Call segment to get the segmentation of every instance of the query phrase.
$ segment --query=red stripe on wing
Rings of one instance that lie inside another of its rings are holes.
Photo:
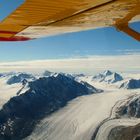
[[[15,37],[8,38],[0,37],[0,41],[27,41],[33,39],[31,38],[24,37],[18,36],[13,36]]]

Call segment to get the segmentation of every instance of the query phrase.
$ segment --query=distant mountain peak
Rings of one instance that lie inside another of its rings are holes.
[[[43,74],[43,76],[50,76],[55,73],[52,72],[47,70],[46,70],[45,71]]]
[[[23,73],[19,72],[21,73],[15,73],[9,76],[11,77],[7,80],[7,84],[12,85],[10,84],[21,83],[26,83],[24,82],[30,80],[28,81],[33,80],[35,80],[35,77],[31,74]]]
[[[119,74],[115,72],[109,71],[111,70],[107,70],[102,73],[100,73],[94,76],[92,79],[96,81],[109,83],[113,83],[123,80],[123,77]]]
[[[140,88],[140,79],[136,80],[138,79],[129,79],[129,80],[124,82],[124,83],[121,84],[120,88],[131,89],[135,89]]]
[[[109,70],[107,70],[102,73],[106,76],[112,75],[114,73]]]

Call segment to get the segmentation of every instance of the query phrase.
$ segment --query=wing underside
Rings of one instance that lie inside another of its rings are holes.
[[[130,28],[128,26],[129,21],[140,21],[140,0],[57,0],[53,1],[49,0],[27,0],[13,12],[0,23],[0,40],[11,41],[26,40],[43,37],[49,36],[71,32],[75,32],[85,30],[104,27],[113,26],[117,27],[118,29],[129,33]],[[137,32],[132,30],[131,33],[135,36]],[[124,27],[125,29],[127,31],[124,31]]]

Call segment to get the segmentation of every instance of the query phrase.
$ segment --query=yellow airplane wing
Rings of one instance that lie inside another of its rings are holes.
[[[140,0],[25,0],[25,2],[7,17],[2,21],[0,23],[0,41],[21,41],[33,39],[42,37],[49,36],[71,32],[75,32],[83,30],[113,26],[140,41],[140,34],[132,29],[128,26],[130,21],[140,21]]]

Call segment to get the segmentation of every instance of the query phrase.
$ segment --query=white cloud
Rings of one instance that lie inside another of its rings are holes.
[[[11,62],[6,62],[0,63],[0,70],[1,72],[10,71],[33,71],[31,72],[41,71],[45,70],[45,69],[58,72],[63,71],[61,72],[66,72],[87,73],[91,74],[95,73],[108,69],[115,71],[124,72],[135,72],[140,73],[140,55],[138,54],[128,54],[130,55],[125,55],[107,56],[90,56],[86,58],[61,59],[49,60],[39,60],[29,61]]]

